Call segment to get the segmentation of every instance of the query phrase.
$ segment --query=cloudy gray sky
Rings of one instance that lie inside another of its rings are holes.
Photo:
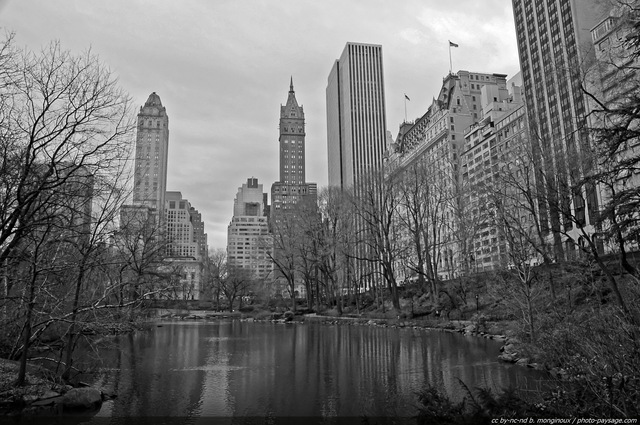
[[[121,86],[130,93],[136,105],[141,106],[153,90],[159,94],[170,118],[168,190],[178,190],[202,213],[211,248],[226,247],[226,228],[231,218],[235,193],[247,177],[257,177],[267,193],[278,176],[278,124],[280,104],[285,104],[292,75],[297,98],[306,110],[307,180],[327,186],[327,168],[325,92],[329,71],[348,41],[381,44],[383,53],[388,128],[395,137],[405,114],[404,93],[411,99],[407,104],[407,119],[412,120],[424,113],[449,69],[448,39],[460,45],[452,50],[453,70],[506,73],[510,77],[519,70],[511,0],[107,0],[0,0],[0,28],[15,31],[17,44],[35,50],[53,40],[60,40],[62,47],[79,53],[91,47],[119,78]]]

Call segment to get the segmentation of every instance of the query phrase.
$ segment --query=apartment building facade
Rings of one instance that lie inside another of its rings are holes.
[[[429,186],[428,201],[432,206],[432,220],[437,227],[430,236],[432,246],[431,265],[440,279],[450,279],[456,277],[470,260],[469,249],[462,247],[460,238],[464,231],[461,227],[463,210],[460,197],[463,189],[461,156],[464,152],[465,135],[468,128],[483,119],[483,104],[498,103],[508,99],[508,92],[505,74],[473,72],[461,70],[456,73],[450,73],[444,77],[440,91],[425,114],[408,127],[404,122],[400,133],[388,154],[386,168],[387,178],[400,178],[413,167],[419,167],[425,185]]]
[[[227,263],[229,268],[239,268],[250,270],[254,278],[264,281],[272,275],[272,264],[269,256],[272,250],[272,239],[270,235],[265,193],[263,193],[263,185],[259,183],[257,178],[251,177],[240,187],[234,200],[233,216],[228,227],[227,248]]]

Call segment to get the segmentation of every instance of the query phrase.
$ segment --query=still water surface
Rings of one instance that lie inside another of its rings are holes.
[[[411,416],[416,414],[417,392],[426,382],[442,388],[454,399],[461,400],[464,395],[459,379],[469,387],[484,386],[499,388],[511,386],[535,388],[542,375],[530,369],[497,362],[500,342],[444,332],[344,325],[254,323],[230,320],[210,323],[166,323],[147,331],[119,337],[110,346],[100,350],[101,368],[94,384],[115,392],[118,398],[104,403],[97,417],[139,417],[180,416],[184,417],[235,416],[271,417],[280,416],[306,416],[323,417],[346,416],[367,417]]]

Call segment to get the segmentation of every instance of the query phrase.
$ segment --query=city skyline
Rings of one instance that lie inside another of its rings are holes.
[[[211,248],[225,248],[231,205],[239,182],[252,175],[264,182],[278,181],[278,110],[291,77],[305,110],[307,130],[307,180],[317,182],[319,189],[327,185],[327,148],[325,91],[328,74],[335,59],[347,42],[380,44],[384,49],[385,100],[387,107],[387,127],[394,137],[405,116],[405,94],[409,97],[407,119],[412,120],[424,114],[449,70],[448,39],[460,46],[452,50],[453,69],[479,70],[505,73],[510,77],[519,70],[511,1],[501,0],[479,3],[469,1],[455,8],[434,2],[317,3],[284,1],[269,5],[250,2],[214,2],[165,3],[119,2],[100,3],[64,1],[49,2],[0,0],[0,25],[7,31],[16,31],[16,45],[37,51],[51,40],[60,40],[63,48],[79,53],[89,48],[119,77],[120,85],[130,93],[136,112],[152,92],[158,93],[171,120],[167,190],[180,190],[202,213]],[[354,22],[351,15],[362,18]]]

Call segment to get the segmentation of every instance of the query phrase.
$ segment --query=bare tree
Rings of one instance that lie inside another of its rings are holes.
[[[42,194],[53,194],[80,173],[108,167],[122,157],[124,144],[133,127],[129,97],[122,91],[108,69],[90,52],[77,56],[63,50],[58,43],[53,43],[38,54],[24,52],[14,55],[10,65],[18,68],[19,79],[13,78],[0,82],[4,106],[0,126],[3,130],[2,150],[6,155],[0,168],[3,190],[0,206],[0,264],[5,264],[23,235],[38,225],[35,221],[39,211],[46,208],[46,202],[42,202]],[[5,72],[0,77],[10,78]]]
[[[321,191],[319,199],[319,205],[322,218],[321,232],[319,234],[319,251],[318,266],[324,278],[325,285],[323,289],[328,302],[335,303],[338,313],[342,315],[343,299],[343,290],[348,283],[354,281],[353,277],[354,271],[350,266],[352,262],[352,251],[355,246],[354,237],[354,202],[349,192],[335,187],[328,187]],[[354,284],[353,292],[356,296],[357,308],[360,309],[358,304],[360,288]],[[320,293],[319,287],[316,292]]]
[[[206,287],[206,291],[211,298],[215,301],[216,310],[220,310],[220,297],[222,293],[222,283],[226,277],[227,273],[227,254],[225,249],[216,249],[210,251],[205,263],[204,270],[204,280]]]
[[[400,311],[397,275],[397,268],[405,246],[402,242],[398,225],[399,219],[399,198],[396,188],[397,182],[394,178],[385,179],[384,173],[377,171],[372,171],[365,176],[366,182],[359,189],[356,204],[356,209],[358,217],[356,227],[358,235],[358,241],[364,249],[357,253],[357,259],[366,266],[371,266],[380,279],[374,279],[374,285],[378,286],[375,281],[384,282],[391,296],[393,306],[396,311]]]
[[[58,43],[52,43],[39,53],[14,51],[10,35],[5,39],[0,54],[6,65],[0,75],[0,97],[3,107],[0,116],[0,148],[4,154],[0,168],[0,263],[4,280],[4,300],[28,287],[27,305],[33,306],[38,295],[33,291],[41,273],[31,273],[30,284],[7,278],[9,271],[21,267],[20,262],[26,247],[38,248],[31,255],[44,248],[59,250],[61,244],[66,244],[65,255],[74,277],[70,309],[63,317],[72,324],[68,335],[73,335],[80,307],[80,291],[94,266],[95,252],[105,242],[114,220],[114,214],[123,198],[122,187],[105,188],[103,184],[123,172],[123,158],[129,156],[127,138],[134,129],[129,98],[119,87],[110,72],[90,51],[77,56],[63,50]],[[22,349],[24,363],[33,327],[26,323]],[[100,204],[94,215],[90,213],[92,203]],[[94,184],[101,184],[99,194],[93,191]],[[55,304],[50,299],[39,303]],[[31,308],[27,322],[33,318]],[[49,238],[37,237],[49,233]],[[52,295],[41,291],[40,296]]]
[[[228,267],[227,274],[221,281],[221,291],[227,299],[229,304],[229,311],[233,311],[233,307],[235,300],[247,294],[254,283],[251,271],[240,267]]]
[[[299,238],[302,237],[300,227],[295,212],[291,211],[285,211],[278,215],[272,224],[273,233],[272,238],[268,241],[273,243],[272,248],[267,254],[273,263],[275,272],[274,278],[277,280],[284,280],[286,289],[289,293],[292,311],[296,312],[296,283],[300,252],[299,247]]]
[[[399,180],[398,187],[401,195],[399,207],[401,224],[408,237],[407,246],[411,247],[407,256],[407,265],[412,272],[416,274],[419,284],[423,287],[427,287],[435,309],[439,309],[438,303],[440,287],[440,267],[444,258],[446,268],[452,268],[453,258],[449,253],[453,242],[452,238],[453,232],[452,222],[453,204],[456,198],[455,187],[449,176],[443,169],[437,168],[424,161],[419,160],[406,168],[401,176],[395,177]]]
[[[519,207],[519,196],[506,192],[494,192],[494,222],[499,232],[500,238],[506,242],[506,254],[509,261],[502,274],[504,280],[498,288],[502,296],[507,298],[511,303],[515,303],[522,314],[522,318],[528,327],[529,336],[532,342],[536,341],[535,306],[535,301],[542,293],[541,285],[539,284],[536,269],[537,250],[531,242],[534,238],[534,231],[528,220],[527,210]]]
[[[299,251],[298,264],[298,275],[302,278],[305,288],[308,309],[313,305],[313,296],[316,292],[314,283],[318,281],[320,252],[320,239],[322,235],[322,227],[321,216],[319,212],[317,203],[311,202],[311,198],[304,200],[296,206],[296,219],[299,230],[299,236],[297,239],[297,247]]]
[[[172,289],[171,280],[175,271],[172,266],[164,261],[168,242],[164,230],[158,220],[157,215],[146,207],[127,206],[121,210],[120,227],[115,236],[116,252],[119,269],[117,279],[118,285],[117,300],[121,306],[128,302],[139,303],[146,293],[161,297]]]

